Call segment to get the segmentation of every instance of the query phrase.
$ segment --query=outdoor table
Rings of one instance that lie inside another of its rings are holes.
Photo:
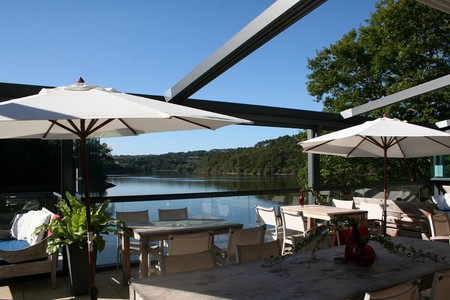
[[[308,230],[312,228],[314,224],[314,219],[318,219],[328,221],[335,219],[342,216],[359,219],[361,225],[366,225],[367,221],[367,210],[352,209],[340,208],[332,206],[320,205],[293,205],[291,206],[282,206],[282,209],[297,212],[302,212],[307,219],[307,228]]]
[[[421,290],[430,287],[435,270],[449,269],[450,265],[428,261],[420,261],[389,253],[386,249],[376,242],[371,242],[377,257],[374,263],[368,267],[359,266],[352,262],[338,264],[334,262],[334,258],[344,256],[344,246],[322,249],[315,253],[317,260],[310,263],[311,253],[309,252],[295,254],[280,263],[265,267],[261,261],[231,265],[210,269],[160,276],[154,276],[142,279],[131,280],[130,287],[130,299],[282,299],[363,299],[365,292],[379,290],[417,278],[422,279]],[[392,241],[398,243],[431,252],[443,256],[450,255],[450,245],[445,243],[433,242],[396,236]]]
[[[242,228],[243,224],[221,219],[207,218],[209,219],[192,219],[157,221],[152,221],[148,223],[130,223],[126,225],[133,230],[134,238],[138,239],[140,245],[139,268],[139,276],[140,278],[148,276],[148,255],[149,251],[148,246],[150,241],[157,241],[168,240],[170,234],[191,233],[195,233],[205,231],[210,231],[213,235],[220,234],[224,234],[228,233],[230,229]],[[123,256],[123,284],[127,285],[130,278],[130,256],[129,252],[130,244],[130,237],[126,234],[122,234]]]

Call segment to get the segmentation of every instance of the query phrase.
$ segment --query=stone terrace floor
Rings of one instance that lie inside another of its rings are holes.
[[[13,279],[6,281],[0,281],[0,300],[7,300],[11,299],[18,300],[36,300],[59,299],[90,299],[90,295],[78,296],[76,297],[72,296],[69,285],[69,276],[57,276],[57,286],[55,290],[51,288],[50,278],[43,275],[17,279]],[[121,282],[122,278],[122,270],[117,271],[115,270],[98,270],[96,274],[96,283],[98,290],[98,299],[129,299],[129,293],[128,286],[123,286]],[[138,267],[132,267],[131,272],[132,278],[137,278],[138,271]]]

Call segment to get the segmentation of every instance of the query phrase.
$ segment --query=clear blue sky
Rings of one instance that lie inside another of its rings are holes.
[[[57,86],[73,84],[80,75],[88,84],[115,88],[122,92],[162,95],[188,73],[274,2],[270,0],[210,0],[60,1],[17,1],[0,1],[0,35],[2,42],[0,61],[0,82]],[[376,0],[329,0],[308,15],[267,43],[192,96],[192,98],[321,111],[322,107],[309,96],[306,89],[307,59],[315,56],[316,51],[335,42],[351,29],[363,25],[375,8]],[[128,154],[156,154],[185,151],[245,147],[250,147],[260,141],[298,133],[296,129],[267,128],[233,125],[213,131],[204,130],[149,134],[134,137],[103,139],[113,150],[113,155]]]

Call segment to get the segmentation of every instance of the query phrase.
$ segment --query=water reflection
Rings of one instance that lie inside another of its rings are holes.
[[[108,189],[106,196],[146,195],[151,194],[208,192],[265,189],[296,188],[297,184],[294,177],[258,177],[226,176],[222,177],[182,176],[167,175],[135,176],[119,176],[109,177],[108,181],[116,186]],[[230,197],[193,199],[168,200],[140,202],[112,203],[110,208],[112,212],[119,211],[149,210],[150,220],[156,220],[158,216],[158,208],[179,208],[188,207],[189,218],[218,218],[230,220],[242,223],[246,227],[256,226],[256,219],[255,206],[278,206],[298,203],[298,194],[284,194],[278,195],[234,196]],[[116,264],[116,240],[115,236],[106,237],[108,245],[98,258],[98,264]],[[226,243],[226,235],[216,237],[215,241],[219,246]]]

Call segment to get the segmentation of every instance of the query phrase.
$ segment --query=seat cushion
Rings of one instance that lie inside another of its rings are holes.
[[[27,241],[23,240],[19,240],[11,238],[9,239],[0,240],[0,250],[7,251],[13,251],[23,249],[29,247],[30,245]]]
[[[449,211],[450,209],[450,193],[446,193],[445,195],[434,195],[432,196],[432,200],[437,206],[439,210],[444,211]]]

